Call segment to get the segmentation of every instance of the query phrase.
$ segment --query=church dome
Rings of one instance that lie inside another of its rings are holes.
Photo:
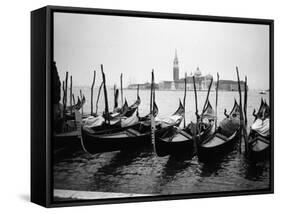
[[[206,79],[213,79],[213,77],[210,73],[206,75]]]
[[[195,76],[198,77],[202,75],[201,71],[200,70],[198,66],[196,70],[194,73]]]

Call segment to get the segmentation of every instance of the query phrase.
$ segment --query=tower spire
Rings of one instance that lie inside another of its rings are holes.
[[[173,79],[174,81],[178,81],[179,79],[179,65],[177,53],[177,49],[175,49],[175,56],[173,66]]]

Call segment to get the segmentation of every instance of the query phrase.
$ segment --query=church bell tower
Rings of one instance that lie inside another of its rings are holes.
[[[175,54],[173,65],[173,79],[174,81],[178,81],[179,79],[179,67],[178,62],[177,51],[176,49]]]

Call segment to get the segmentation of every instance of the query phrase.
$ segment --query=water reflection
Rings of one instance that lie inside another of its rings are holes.
[[[218,161],[214,161],[216,162],[206,162],[201,164],[201,168],[200,169],[201,171],[200,176],[205,177],[209,177],[214,174],[216,174],[221,168],[222,170],[222,163]]]
[[[250,180],[257,181],[261,181],[266,178],[268,173],[269,173],[269,166],[270,168],[269,162],[268,160],[259,162],[249,161],[250,160],[245,160],[245,178]]]
[[[178,157],[170,156],[168,159],[168,160],[164,166],[162,171],[161,176],[162,177],[164,182],[162,183],[168,183],[172,180],[173,180],[176,175],[181,172],[185,170],[192,164],[191,162],[191,158],[190,156],[177,158]]]
[[[118,192],[141,193],[167,194],[201,192],[254,189],[269,186],[269,162],[256,164],[245,159],[244,155],[234,150],[223,158],[217,161],[207,162],[200,162],[196,156],[192,158],[186,157],[177,158],[170,156],[158,158],[150,147],[142,150],[113,152],[91,155],[79,151],[72,156],[68,155],[55,162],[54,173],[55,188],[80,190],[103,191]]]

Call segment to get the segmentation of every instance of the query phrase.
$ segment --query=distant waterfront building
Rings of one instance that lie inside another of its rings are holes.
[[[238,91],[238,83],[237,81],[229,80],[220,80],[219,83],[219,90],[228,91]],[[241,90],[244,91],[245,89],[245,83],[244,81],[240,81]]]
[[[198,66],[194,72],[195,73],[191,72],[188,76],[187,74],[186,86],[187,90],[194,90],[193,77],[194,76],[195,77],[195,81],[196,89],[199,90],[208,90],[208,88],[213,77],[211,74],[203,75],[202,76],[202,72]],[[185,82],[184,78],[179,78],[179,62],[176,50],[173,65],[173,81],[163,81],[159,83],[159,89],[164,90],[184,90],[185,86],[184,84]],[[219,85],[219,90],[230,91],[236,91],[238,90],[238,86],[237,81],[229,80],[220,80]],[[212,85],[211,90],[215,89],[217,83],[214,80]],[[244,81],[241,81],[241,89],[243,92],[245,87],[244,85]]]
[[[128,89],[137,89],[139,85],[139,87],[140,90],[146,89],[150,89],[151,87],[151,83],[146,82],[148,83],[138,84],[130,84],[128,87]],[[159,89],[159,85],[155,83],[155,89]]]
[[[185,81],[184,78],[179,78],[179,62],[176,50],[173,65],[173,81],[163,81],[159,83],[159,89],[166,90],[183,90],[185,86],[184,85]],[[195,76],[195,80],[196,88],[199,90],[207,90],[211,80],[213,77],[209,74],[205,76],[203,76],[201,71],[198,66],[194,72],[194,74],[191,72],[189,76],[187,76],[187,90],[193,90],[194,86],[193,85],[193,76]]]
[[[189,76],[188,74],[187,77],[187,81],[186,79],[187,86],[186,84],[187,90],[192,90],[194,89],[193,80],[193,76],[195,77],[195,81],[196,89],[201,90],[207,90],[211,81],[212,77],[213,79],[212,75],[208,74],[209,75],[202,75],[202,73],[199,67],[197,67],[193,75],[192,71]],[[183,90],[185,86],[184,87],[185,79],[186,78],[182,78],[177,81],[175,81],[176,89],[181,90]],[[214,85],[213,86],[214,88]]]
[[[177,53],[177,49],[175,52],[175,56],[173,62],[173,80],[167,80],[159,82],[159,84],[155,84],[155,88],[157,89],[164,90],[184,90],[185,86],[185,78],[179,78],[179,62]],[[200,91],[204,90],[208,90],[210,83],[213,78],[212,74],[202,75],[202,72],[198,66],[195,71],[190,73],[187,77],[186,82],[186,86],[187,90],[194,90],[193,77],[194,76],[195,77],[195,81],[196,89]],[[237,81],[229,80],[220,80],[219,83],[219,90],[228,91],[236,91],[238,90],[238,86]],[[139,89],[150,89],[150,83],[146,82],[148,83],[140,84],[139,85]],[[137,89],[138,85],[139,84],[130,84],[127,89]],[[244,81],[240,81],[241,89],[243,92],[245,88]],[[212,85],[211,90],[215,90],[217,84],[214,80]]]
[[[172,85],[173,81],[161,81],[159,84],[159,88],[162,89],[171,89],[172,87]]]

